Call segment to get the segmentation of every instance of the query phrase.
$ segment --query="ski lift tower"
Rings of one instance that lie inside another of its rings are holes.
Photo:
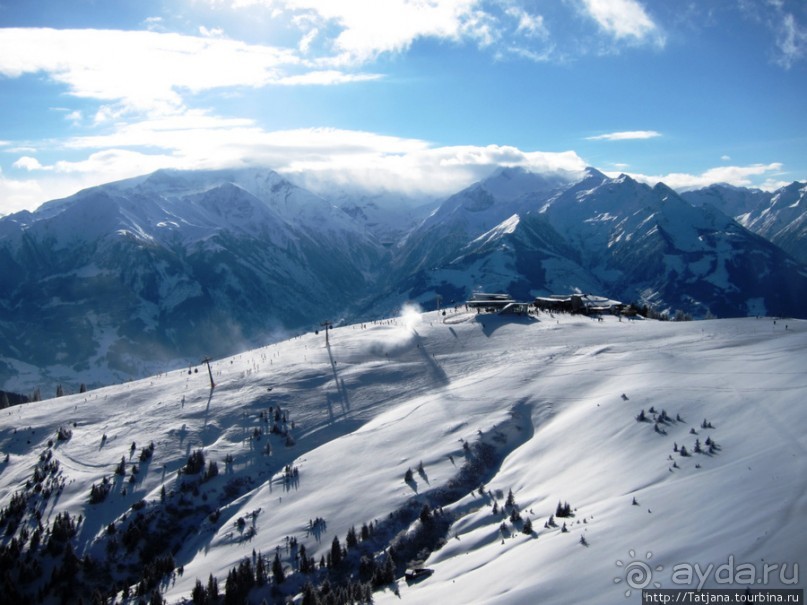
[[[329,337],[328,333],[329,329],[333,327],[333,326],[332,322],[326,320],[319,325],[323,326],[325,331],[326,345],[327,347],[329,344]]]
[[[210,386],[211,390],[214,389],[215,385],[210,364],[210,357],[206,357],[202,360],[205,364],[206,363],[209,374],[210,382]]]

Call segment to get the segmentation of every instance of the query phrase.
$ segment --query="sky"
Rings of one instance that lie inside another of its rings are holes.
[[[318,192],[335,184],[421,196],[446,196],[480,179],[499,166],[523,166],[536,171],[578,170],[591,165],[609,174],[626,173],[649,184],[661,181],[679,190],[720,182],[771,190],[795,180],[807,181],[807,2],[799,0],[230,0],[0,0],[0,215],[27,209],[86,187],[168,168],[194,169],[262,165],[284,173]]]

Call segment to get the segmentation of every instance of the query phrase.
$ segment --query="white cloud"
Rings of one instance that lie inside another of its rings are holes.
[[[782,180],[772,178],[781,173],[783,166],[780,162],[767,163],[769,164],[758,163],[745,166],[722,166],[709,169],[700,174],[674,173],[658,176],[652,176],[637,174],[630,174],[636,179],[647,183],[654,184],[661,182],[676,190],[685,190],[701,188],[718,183],[723,183],[740,187],[756,187],[771,190],[781,186]]]
[[[12,179],[6,178],[0,171],[0,216],[17,212],[23,210],[32,209],[41,202],[49,198],[43,195],[43,191],[38,181],[31,179],[24,180]]]
[[[40,190],[29,189],[26,205],[30,210],[48,199],[70,195],[80,188],[147,173],[160,168],[196,169],[262,165],[297,177],[313,190],[334,182],[370,190],[384,190],[436,196],[449,194],[484,177],[498,166],[522,166],[540,172],[581,171],[586,163],[574,152],[524,151],[514,147],[497,145],[440,147],[423,140],[397,137],[362,131],[323,128],[265,131],[249,120],[218,118],[197,112],[125,125],[108,135],[71,138],[65,145],[73,155],[86,151],[84,159],[58,161],[51,165],[40,166]]]
[[[184,93],[239,87],[261,87],[272,84],[330,84],[372,79],[377,75],[312,71],[293,50],[250,44],[228,39],[137,31],[27,29],[0,28],[0,75],[11,77],[43,72],[53,80],[67,86],[69,93],[77,97],[94,99],[108,103],[96,114],[96,122],[115,120],[132,111],[164,115],[184,110]]]
[[[29,156],[22,156],[11,165],[15,168],[22,169],[29,171],[40,170],[44,168],[37,159],[33,157]]]
[[[334,85],[365,81],[377,80],[383,77],[381,74],[371,74],[367,73],[357,74],[353,74],[335,70],[321,70],[319,71],[311,71],[303,74],[284,77],[279,79],[275,84],[284,85]]]
[[[641,3],[636,0],[583,0],[583,11],[596,21],[602,30],[618,40],[631,40],[639,42],[650,41],[660,45],[664,45],[664,38],[659,28],[647,13]]]
[[[199,27],[199,32],[203,37],[210,38],[219,38],[224,36],[224,32],[222,28],[208,28],[203,25]]]
[[[373,59],[383,53],[405,51],[418,38],[432,37],[441,39],[458,40],[466,38],[487,41],[491,39],[491,20],[480,8],[481,0],[443,0],[439,1],[387,0],[383,2],[376,0],[254,0],[250,1],[236,0],[232,5],[242,7],[257,4],[275,7],[294,14],[299,22],[306,23],[306,35],[315,23],[320,32],[334,27],[338,31],[332,42],[337,55],[336,61],[343,64],[362,63]]]
[[[586,140],[595,141],[603,140],[608,141],[635,140],[640,140],[654,138],[662,136],[661,133],[653,130],[639,130],[637,131],[622,131],[587,137]]]

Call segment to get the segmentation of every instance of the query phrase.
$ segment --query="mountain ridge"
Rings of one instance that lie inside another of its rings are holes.
[[[429,308],[439,295],[445,304],[460,304],[476,290],[502,290],[524,300],[551,293],[591,292],[673,313],[677,310],[697,316],[800,315],[807,292],[807,269],[760,235],[756,235],[703,199],[742,191],[716,187],[701,195],[679,194],[662,184],[651,187],[622,174],[612,179],[592,167],[581,173],[535,174],[520,168],[500,168],[489,177],[449,197],[417,223],[418,211],[402,212],[390,202],[367,198],[327,200],[264,168],[211,171],[165,170],[84,190],[66,199],[50,201],[34,212],[23,212],[0,219],[0,377],[0,385],[26,393],[41,383],[49,389],[59,382],[101,384],[143,375],[168,360],[185,366],[207,355],[220,356],[329,321],[353,321],[393,314],[409,299]],[[767,198],[750,191],[742,200],[770,199],[770,205],[746,215],[748,226],[769,225],[766,233],[799,241],[805,186],[796,183]]]

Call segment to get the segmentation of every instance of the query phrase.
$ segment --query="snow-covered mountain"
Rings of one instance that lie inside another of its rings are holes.
[[[410,297],[425,302],[438,294],[446,301],[463,301],[474,288],[508,291],[520,298],[573,291],[594,292],[630,302],[655,305],[662,311],[680,310],[695,315],[741,316],[767,313],[802,316],[807,292],[807,269],[762,237],[757,236],[711,206],[694,206],[663,184],[651,187],[627,177],[610,178],[591,168],[581,179],[532,184],[517,195],[495,194],[503,174],[473,186],[452,197],[404,241],[394,281],[405,286]],[[512,179],[519,171],[512,169],[506,175]]]
[[[768,192],[732,187],[725,185],[717,185],[704,189],[684,193],[683,197],[695,205],[712,205],[734,218],[745,227],[769,240],[803,263],[807,263],[807,183],[794,182],[774,192]]]
[[[522,301],[537,295],[588,292],[651,306],[661,312],[683,311],[696,317],[774,314],[804,317],[807,294],[807,268],[764,237],[799,246],[804,234],[804,187],[796,184],[772,195],[770,204],[740,216],[756,235],[707,203],[691,203],[662,184],[652,188],[624,176],[611,179],[592,167],[582,173],[533,173],[520,168],[504,168],[432,207],[401,196],[350,194],[345,187],[335,187],[329,200],[302,188],[268,169],[253,168],[215,171],[163,171],[90,189],[0,220],[0,388],[29,394],[36,386],[51,394],[60,382],[70,390],[144,376],[168,362],[179,368],[207,356],[218,357],[329,321],[356,321],[388,315],[409,299],[425,305],[462,303],[475,291],[506,291]],[[762,199],[758,192],[733,191],[722,207],[735,213]]]
[[[212,389],[206,367],[167,371],[139,381],[0,410],[0,593],[6,603],[55,603],[62,599],[119,603],[158,602],[241,603],[324,602],[357,602],[394,603],[598,605],[636,602],[642,588],[804,588],[807,451],[803,354],[807,347],[807,321],[729,318],[686,323],[544,314],[523,318],[460,312],[420,314],[410,307],[394,318],[311,333],[211,363]],[[403,573],[414,566],[431,570],[407,581]]]
[[[46,382],[73,381],[77,375],[86,383],[109,382],[111,376],[124,379],[150,372],[148,363],[182,359],[195,362],[205,355],[219,356],[271,338],[336,317],[364,292],[384,253],[380,245],[345,213],[321,198],[295,186],[272,171],[254,170],[199,172],[160,171],[151,175],[85,190],[72,197],[45,204],[34,213],[20,213],[0,220],[0,312],[0,374],[4,381],[15,374],[23,384],[47,375]]]

